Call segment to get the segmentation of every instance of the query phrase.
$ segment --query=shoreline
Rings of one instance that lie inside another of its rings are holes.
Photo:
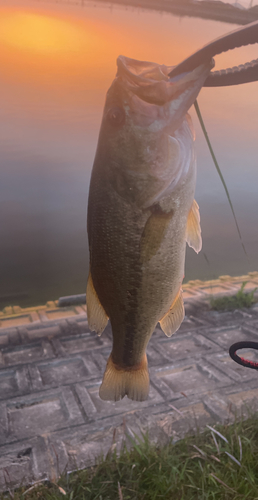
[[[56,300],[47,301],[45,305],[39,305],[23,308],[18,305],[6,306],[0,313],[0,337],[5,329],[14,328],[22,326],[27,327],[32,327],[36,323],[45,325],[52,321],[59,321],[63,319],[71,318],[74,321],[82,319],[83,317],[87,318],[87,311],[86,307],[85,294],[62,297]],[[223,275],[216,279],[204,281],[200,280],[191,280],[182,285],[184,302],[200,307],[202,305],[207,307],[210,298],[236,294],[245,280],[247,283],[244,291],[249,292],[258,286],[258,271],[253,271],[245,275],[233,277],[228,275]],[[258,298],[258,289],[254,296]]]
[[[171,13],[180,16],[196,17],[234,24],[244,25],[252,22],[258,20],[258,5],[247,9],[240,9],[230,4],[224,4],[223,2],[216,0],[193,1],[189,0],[161,0],[158,2],[155,0],[112,0],[95,0],[94,3],[114,4],[134,7]]]

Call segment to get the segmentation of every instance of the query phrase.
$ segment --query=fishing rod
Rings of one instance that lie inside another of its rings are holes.
[[[187,58],[179,64],[175,66],[168,76],[173,78],[181,74],[192,70],[207,60],[223,52],[246,45],[258,43],[258,20],[223,36],[206,45]],[[254,81],[258,81],[258,59],[235,67],[217,71],[210,72],[203,86],[208,87],[213,87],[235,85],[247,83]],[[232,344],[229,349],[229,354],[233,361],[234,361],[242,366],[258,370],[258,362],[254,362],[237,355],[237,351],[245,348],[249,348],[258,350],[258,342],[248,341],[243,341]],[[221,173],[209,141],[206,137],[215,165],[225,188],[225,183]],[[195,108],[203,130],[206,136],[207,132],[204,126],[198,105],[196,100]],[[226,187],[227,198],[228,197],[235,220],[240,238],[241,239],[240,233],[228,192]]]
[[[192,70],[207,60],[217,55],[242,46],[258,43],[258,20],[241,28],[235,30],[209,43],[194,53],[172,69],[168,76],[172,78],[181,74]],[[206,87],[212,87],[234,85],[246,83],[254,81],[258,81],[258,59],[257,59],[238,66],[211,72],[207,78],[203,86]]]

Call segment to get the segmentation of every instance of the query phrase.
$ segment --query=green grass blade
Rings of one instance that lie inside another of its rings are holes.
[[[236,226],[244,253],[246,254],[248,261],[248,255],[245,248],[242,238],[241,234],[236,217],[228,190],[223,176],[219,166],[212,147],[210,142],[206,128],[203,121],[199,106],[197,100],[195,100],[194,105],[200,124],[202,129],[209,149],[214,163],[226,193],[227,198],[235,221]]]

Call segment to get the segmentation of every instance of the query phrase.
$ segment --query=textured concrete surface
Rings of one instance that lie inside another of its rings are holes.
[[[157,326],[149,345],[148,355],[151,383],[149,399],[141,403],[134,402],[126,398],[116,403],[102,401],[97,394],[112,343],[111,329],[109,325],[101,337],[89,331],[85,305],[57,308],[57,301],[33,308],[7,307],[0,314],[0,488],[4,490],[46,478],[55,479],[61,472],[92,465],[97,456],[121,445],[127,434],[148,430],[152,441],[166,442],[170,438],[178,439],[191,429],[202,428],[207,424],[233,420],[235,412],[247,412],[247,407],[258,408],[258,371],[241,367],[232,361],[227,352],[231,344],[240,340],[258,340],[258,303],[249,309],[220,313],[209,310],[208,301],[211,294],[216,296],[236,293],[244,280],[248,281],[245,290],[249,291],[258,286],[258,273],[254,271],[247,276],[234,278],[226,276],[210,282],[194,281],[184,285],[186,316],[178,332],[168,339]],[[250,359],[258,359],[254,351],[246,354]]]

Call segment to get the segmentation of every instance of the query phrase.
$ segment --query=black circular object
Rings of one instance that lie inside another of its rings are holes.
[[[250,348],[258,350],[258,342],[248,341],[242,341],[234,344],[229,348],[229,354],[232,359],[237,363],[245,367],[246,367],[258,370],[258,362],[254,362],[246,359],[237,355],[236,352],[240,349],[246,348]]]

